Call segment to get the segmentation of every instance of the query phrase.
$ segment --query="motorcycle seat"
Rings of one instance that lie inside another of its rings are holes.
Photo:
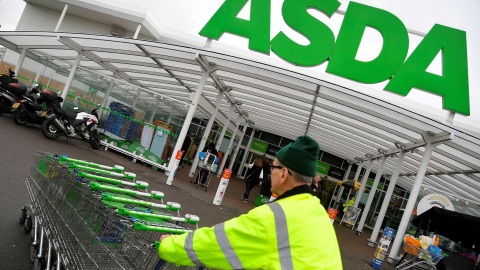
[[[74,121],[76,118],[78,114],[78,113],[69,114],[65,113],[64,116],[66,118],[69,120]]]

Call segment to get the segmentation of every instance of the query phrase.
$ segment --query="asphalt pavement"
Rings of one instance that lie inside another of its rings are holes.
[[[23,232],[23,226],[19,224],[20,208],[30,203],[25,184],[25,180],[30,170],[31,165],[34,160],[35,151],[42,151],[90,161],[110,166],[121,165],[125,167],[125,171],[137,173],[137,180],[147,181],[150,185],[149,190],[157,190],[165,193],[164,201],[179,202],[182,206],[180,212],[183,217],[186,213],[198,215],[200,219],[200,226],[212,226],[216,224],[245,213],[255,207],[253,203],[260,188],[256,187],[252,190],[250,199],[248,203],[242,203],[241,196],[246,188],[243,180],[233,177],[230,181],[221,206],[213,205],[213,201],[220,179],[213,176],[207,191],[203,188],[195,188],[188,176],[188,165],[177,172],[172,186],[165,185],[167,177],[162,172],[156,171],[143,164],[133,162],[125,156],[111,151],[93,150],[87,142],[71,139],[67,141],[65,137],[54,140],[48,140],[42,134],[39,126],[28,125],[23,127],[14,124],[12,117],[4,114],[0,118],[0,201],[2,222],[0,222],[0,269],[32,269],[33,265],[29,259],[29,236]],[[369,265],[374,253],[374,249],[367,246],[366,241],[368,233],[358,237],[348,228],[335,224],[335,228],[341,251],[344,269],[373,269]],[[381,269],[394,269],[391,265],[384,263]]]

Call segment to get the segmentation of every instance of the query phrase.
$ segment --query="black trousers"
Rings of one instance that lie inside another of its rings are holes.
[[[201,169],[199,169],[199,171],[196,181],[197,183],[200,179],[200,183],[202,184],[206,184],[205,183],[210,173],[209,171]],[[198,178],[202,177],[201,178],[201,179]]]
[[[246,190],[243,196],[244,198],[248,199],[250,191],[257,185],[258,185],[260,181],[258,180],[247,180],[246,183]]]

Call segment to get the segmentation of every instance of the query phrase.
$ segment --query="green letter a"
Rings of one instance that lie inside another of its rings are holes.
[[[271,4],[270,0],[251,0],[250,21],[239,18],[236,17],[248,0],[226,0],[199,33],[200,35],[212,38],[218,40],[224,32],[230,33],[245,37],[249,39],[249,49],[254,50],[268,54],[270,53],[270,12]]]
[[[443,105],[445,109],[470,116],[467,54],[466,33],[460,30],[436,24],[424,38],[397,73],[386,86],[384,89],[406,96],[413,87],[421,89],[439,95],[443,97]],[[426,70],[439,52],[443,51],[443,76],[441,76],[427,72]]]

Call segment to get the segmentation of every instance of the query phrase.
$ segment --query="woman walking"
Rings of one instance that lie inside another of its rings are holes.
[[[268,167],[263,165],[267,165],[265,161],[264,163],[261,158],[256,158],[252,164],[251,163],[247,172],[247,175],[245,179],[246,183],[246,190],[242,197],[243,202],[247,203],[250,191],[257,185],[258,185],[260,181],[263,177],[267,175],[267,171]]]

